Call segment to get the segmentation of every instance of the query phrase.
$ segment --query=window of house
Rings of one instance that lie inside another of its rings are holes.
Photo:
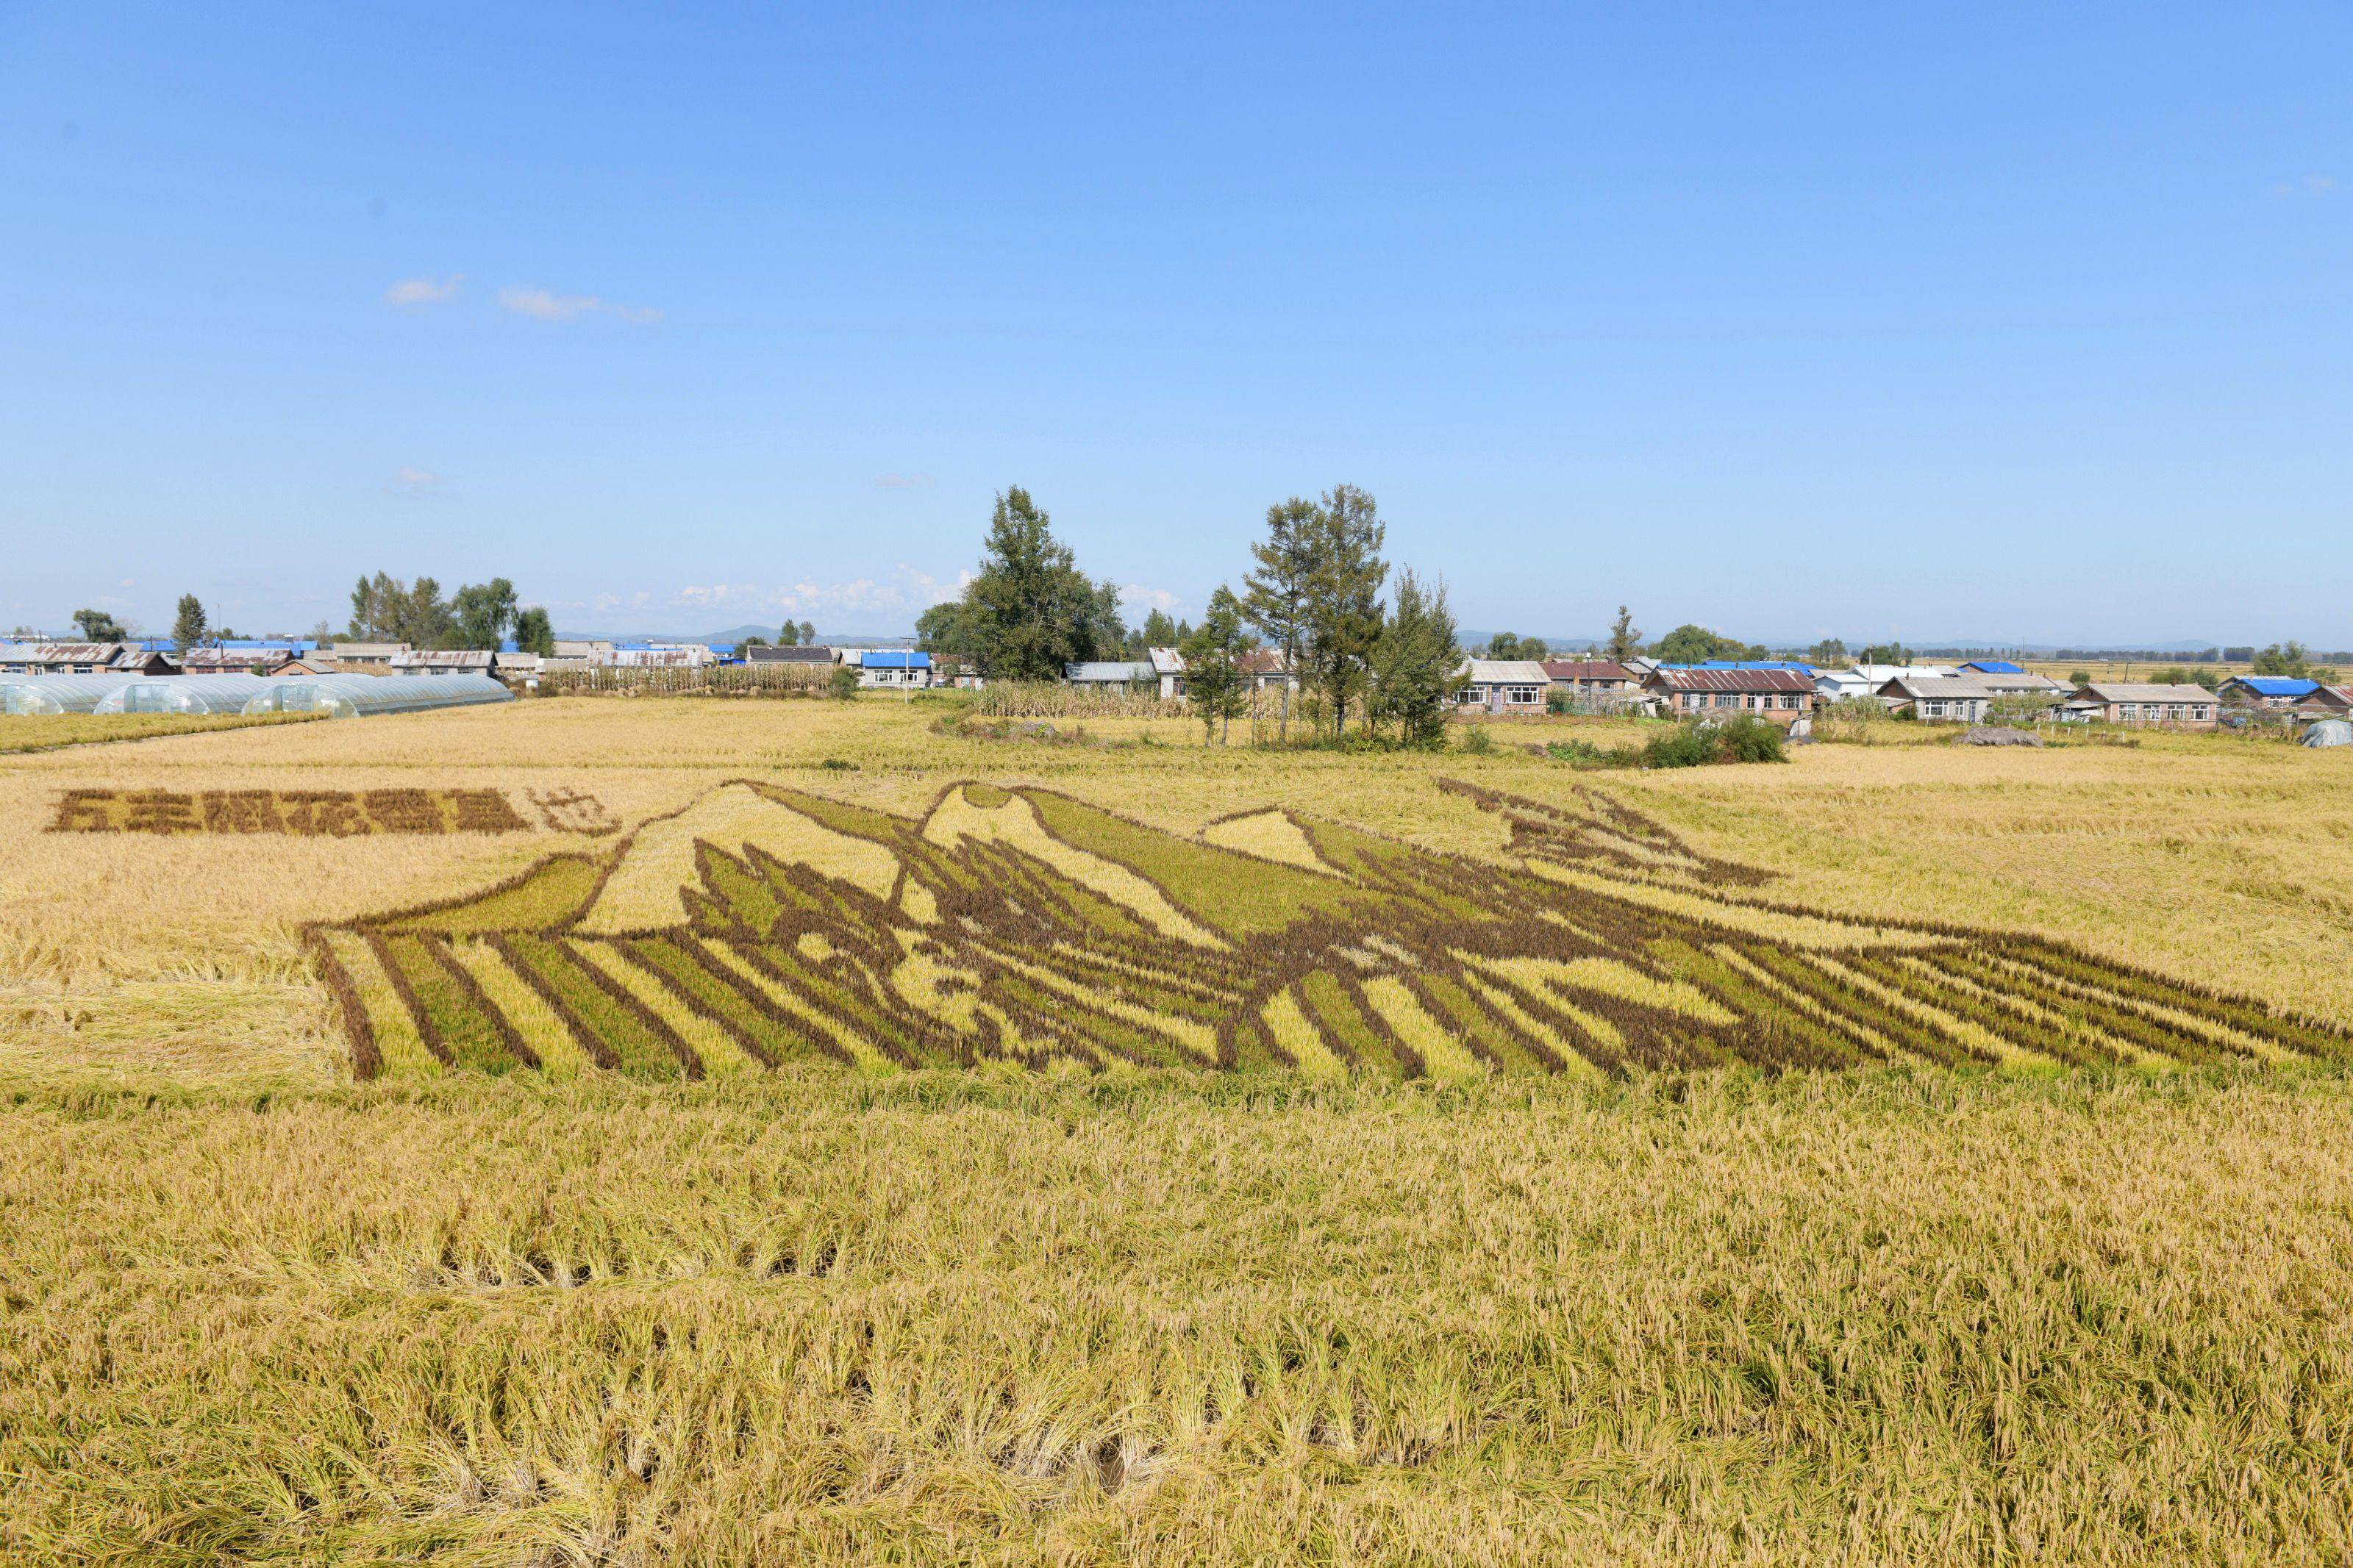
[[[1520,705],[1535,705],[1539,700],[1537,689],[1532,686],[1516,686],[1506,689],[1506,703]]]
[[[1476,688],[1468,688],[1457,692],[1454,700],[1458,705],[1475,705],[1481,701],[1481,694]]]

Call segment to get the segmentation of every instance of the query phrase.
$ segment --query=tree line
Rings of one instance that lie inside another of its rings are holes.
[[[513,584],[502,576],[484,584],[461,585],[445,600],[437,579],[423,575],[407,584],[381,571],[360,578],[352,592],[346,640],[403,642],[421,650],[497,650],[511,637],[520,651],[553,657],[554,640],[550,617],[543,607],[520,605]]]
[[[1408,744],[1427,744],[1443,735],[1443,703],[1460,659],[1444,584],[1405,569],[1391,580],[1377,501],[1360,488],[1340,484],[1314,500],[1295,496],[1271,508],[1240,594],[1220,584],[1198,627],[1155,610],[1133,634],[1122,619],[1115,582],[1088,578],[1029,493],[1017,485],[997,496],[979,568],[958,599],[934,606],[917,621],[920,646],[999,681],[1061,679],[1068,665],[1133,656],[1152,646],[1175,646],[1186,658],[1187,700],[1214,734],[1244,711],[1257,674],[1248,660],[1262,647],[1277,650],[1307,695],[1294,715],[1290,681],[1281,681],[1281,738],[1287,740],[1293,717],[1317,737],[1339,740],[1352,717]]]

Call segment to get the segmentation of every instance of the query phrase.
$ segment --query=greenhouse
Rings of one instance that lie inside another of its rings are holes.
[[[485,675],[461,674],[422,677],[332,675],[269,681],[269,689],[253,694],[241,710],[247,713],[315,711],[343,718],[426,710],[433,709],[512,700],[512,693],[496,679]]]
[[[246,711],[248,701],[261,692],[282,682],[241,675],[159,677],[121,682],[90,710],[100,714],[139,712],[211,714],[234,714]]]
[[[94,675],[21,676],[0,680],[0,711],[16,715],[43,715],[91,712],[101,700],[133,679],[128,674]]]

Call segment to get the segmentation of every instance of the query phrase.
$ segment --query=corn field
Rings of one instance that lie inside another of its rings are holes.
[[[1181,699],[1163,700],[1155,690],[1135,690],[1126,688],[1051,682],[991,681],[973,693],[973,713],[987,718],[1123,718],[1156,719],[1187,717],[1190,710]]]
[[[628,696],[802,698],[825,696],[834,665],[747,664],[706,666],[694,668],[607,667],[552,670],[540,679],[542,696]]]

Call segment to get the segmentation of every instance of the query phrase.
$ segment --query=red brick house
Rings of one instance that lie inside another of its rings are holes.
[[[1661,668],[1651,673],[1641,689],[1672,716],[1727,719],[1739,712],[1786,726],[1812,714],[1817,695],[1812,680],[1798,670],[1767,668]]]

